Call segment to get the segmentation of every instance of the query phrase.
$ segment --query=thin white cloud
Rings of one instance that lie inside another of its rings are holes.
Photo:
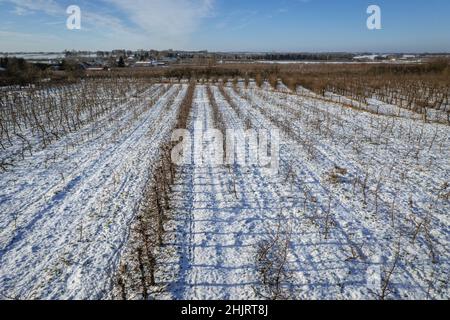
[[[104,13],[108,10],[103,10],[97,6],[95,10],[81,6],[82,14],[82,29],[86,32],[92,32],[92,37],[100,37],[97,44],[105,49],[119,47],[142,48],[160,48],[179,47],[188,44],[190,35],[199,27],[201,19],[208,17],[212,15],[215,0],[130,0],[126,1],[118,0],[103,0],[104,5],[109,9],[113,6],[124,14],[120,16]],[[61,17],[65,22],[66,8],[55,0],[0,0],[0,2],[9,2],[15,6],[15,14],[20,15],[28,13],[43,13],[55,17]]]
[[[163,37],[167,39],[181,40],[180,37],[187,36],[196,30],[200,23],[201,19],[211,15],[213,10],[214,0],[131,0],[127,1],[117,0],[103,0],[108,3],[113,4],[127,14],[130,20],[144,32],[153,37]]]
[[[22,7],[16,7],[10,12],[12,13],[19,16],[23,16],[28,15],[32,13],[33,12]]]
[[[42,12],[50,16],[61,17],[63,21],[67,15],[65,7],[53,0],[0,0],[0,2],[10,2],[16,6],[14,13],[18,15],[23,15],[24,13],[37,12]],[[98,27],[104,27],[107,29],[117,31],[128,31],[119,19],[113,16],[102,14],[98,14],[82,8],[82,18],[85,23]]]
[[[49,15],[64,14],[65,9],[53,0],[0,0],[0,2],[8,2],[14,4],[16,7],[15,12],[18,14],[25,12],[44,12]]]

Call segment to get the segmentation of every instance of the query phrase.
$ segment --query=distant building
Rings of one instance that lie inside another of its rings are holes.
[[[109,70],[109,67],[97,60],[98,61],[88,62],[80,62],[79,65],[82,70],[91,71],[98,71]]]
[[[166,66],[167,64],[166,62],[162,61],[153,61],[152,64],[153,62],[153,66]]]
[[[153,62],[151,61],[139,61],[134,64],[134,67],[153,67]]]
[[[412,60],[416,59],[416,56],[415,55],[411,55],[405,54],[399,59],[402,60]]]
[[[178,59],[175,57],[165,57],[161,59],[158,61],[164,63],[168,64],[172,63],[176,63]]]
[[[369,62],[377,60],[380,56],[378,55],[375,54],[371,55],[365,55],[357,56],[353,57],[353,59],[361,62]]]
[[[386,54],[368,54],[370,55],[365,55],[357,56],[353,57],[353,60],[355,60],[359,62],[375,62],[386,61],[391,59],[391,56]]]

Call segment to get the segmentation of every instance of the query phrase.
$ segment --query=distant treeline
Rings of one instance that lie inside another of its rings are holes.
[[[256,54],[248,55],[246,59],[255,60],[280,61],[351,61],[355,55],[348,53],[265,53],[260,55]],[[234,59],[238,59],[241,57],[237,54]]]
[[[194,79],[244,78],[254,78],[259,77],[265,79],[276,76],[280,78],[287,75],[293,75],[297,77],[338,77],[346,75],[352,75],[360,77],[375,76],[416,76],[445,77],[449,75],[450,69],[450,64],[448,59],[436,59],[427,63],[417,64],[366,64],[362,63],[358,64],[276,64],[272,65],[264,64],[244,64],[240,63],[205,66],[200,65],[196,66],[172,66],[168,68],[152,68],[134,69],[126,68],[113,70],[112,73],[118,76],[150,77],[159,78]],[[106,77],[112,74],[109,72],[96,72],[89,75],[96,77]]]
[[[419,74],[440,73],[444,73],[449,70],[450,60],[445,58],[435,58],[428,62],[429,63],[418,64],[402,65],[392,64],[376,65],[371,68],[371,74],[401,74],[405,75],[412,74]]]
[[[450,64],[448,59],[437,58],[423,64],[362,64],[291,64],[235,63],[206,65],[184,66],[176,65],[163,68],[114,68],[110,71],[86,71],[79,68],[78,64],[70,59],[64,60],[58,71],[49,70],[43,65],[30,64],[23,59],[11,58],[1,58],[0,65],[4,71],[0,72],[0,85],[22,85],[38,82],[45,78],[51,82],[77,81],[85,77],[96,78],[124,77],[145,78],[174,78],[179,80],[184,79],[212,79],[249,78],[270,79],[279,78],[308,79],[314,82],[322,82],[323,78],[332,79],[351,76],[360,78],[392,76],[403,77],[436,77],[446,82],[450,77]],[[280,55],[274,54],[277,59],[287,59],[287,54]],[[317,54],[317,58],[312,55],[307,55],[311,59],[318,59],[321,54]],[[292,59],[299,57],[293,54]]]
[[[44,74],[43,70],[46,68],[41,65],[28,63],[25,59],[21,58],[13,58],[5,57],[0,59],[0,67],[5,70],[0,73],[0,86],[11,85],[25,85],[36,82],[42,78]]]
[[[5,70],[0,73],[0,86],[4,86],[19,85],[23,86],[40,82],[44,79],[58,81],[76,81],[84,77],[85,73],[80,69],[79,64],[70,59],[64,59],[62,63],[59,65],[59,69],[63,71],[62,73],[51,72],[52,66],[44,63],[31,63],[22,58],[8,57],[0,57],[0,67]]]

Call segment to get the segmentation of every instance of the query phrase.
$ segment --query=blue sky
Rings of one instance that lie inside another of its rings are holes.
[[[311,51],[424,52],[450,52],[450,1],[446,0],[245,0],[68,0],[0,0],[0,51],[61,51],[65,49],[90,50],[109,50],[117,48],[144,49],[184,49],[188,50],[207,49],[211,51]],[[380,6],[382,14],[382,30],[368,30],[366,26],[367,15],[366,10],[371,3]],[[67,16],[66,9],[70,5],[79,5],[82,13],[82,30],[67,30],[66,25]]]

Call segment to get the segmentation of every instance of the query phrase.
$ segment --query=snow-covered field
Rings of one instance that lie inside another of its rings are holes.
[[[193,132],[195,123],[202,122],[204,129],[217,127],[230,129],[281,130],[278,174],[270,175],[258,165],[186,165],[177,167],[174,181],[169,191],[170,205],[166,213],[164,241],[156,252],[155,285],[147,290],[150,298],[169,299],[449,299],[450,187],[450,125],[429,123],[406,112],[389,113],[396,107],[383,105],[380,114],[355,109],[340,103],[317,98],[300,90],[294,95],[284,87],[274,92],[266,84],[261,90],[251,83],[247,89],[243,84],[197,83],[186,127]],[[14,166],[0,174],[0,299],[101,299],[120,298],[117,289],[117,276],[123,262],[131,260],[134,254],[132,242],[137,213],[154,166],[161,156],[161,146],[169,140],[176,125],[180,107],[187,94],[189,83],[177,84],[155,84],[137,93],[139,104],[118,103],[96,119],[36,150],[14,160]],[[122,284],[128,299],[142,299],[140,284]],[[15,156],[15,147],[5,143],[0,158]],[[139,268],[126,271],[141,274]]]

